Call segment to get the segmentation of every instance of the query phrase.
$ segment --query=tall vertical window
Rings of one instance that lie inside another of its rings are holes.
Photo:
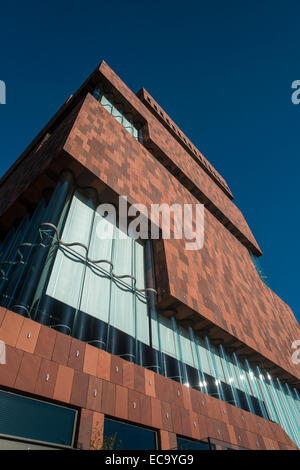
[[[33,304],[36,317],[43,315],[46,323],[91,344],[98,346],[131,361],[137,361],[138,342],[149,347],[149,324],[144,269],[144,244],[123,233],[116,225],[97,214],[97,203],[87,194],[76,190],[72,198],[62,233],[60,242],[57,234],[53,241]],[[48,318],[43,314],[47,310]]]

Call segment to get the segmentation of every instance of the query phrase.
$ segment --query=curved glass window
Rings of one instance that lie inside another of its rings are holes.
[[[122,106],[120,104],[114,103],[114,99],[112,94],[104,93],[100,86],[94,90],[93,95],[100,103],[120,124],[137,140],[142,143],[142,133],[140,127],[134,122],[131,113],[126,113],[122,110]]]
[[[91,189],[82,190],[77,188],[70,175],[63,175],[48,204],[42,201],[31,218],[27,215],[17,230],[13,230],[3,242],[1,252],[3,260],[1,264],[1,304],[12,310],[58,330],[132,361],[140,363],[157,371],[157,355],[147,352],[150,347],[149,317],[145,273],[145,247],[143,243],[130,237],[119,229],[116,224],[101,216],[97,211],[98,202],[96,192]]]

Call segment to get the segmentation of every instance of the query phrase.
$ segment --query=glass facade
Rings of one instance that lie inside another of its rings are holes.
[[[94,90],[93,95],[100,103],[120,124],[137,140],[142,143],[142,134],[140,126],[135,122],[134,122],[131,114],[124,111],[123,107],[120,103],[116,103],[114,98],[112,94],[105,93],[100,85]]]
[[[10,231],[0,245],[0,305],[55,329],[164,375],[169,378],[280,424],[300,448],[300,397],[297,389],[270,376],[267,371],[231,353],[222,345],[214,345],[208,336],[183,327],[174,316],[168,318],[158,313],[156,307],[155,285],[151,241],[135,240],[126,234],[115,224],[97,212],[99,201],[97,192],[91,188],[80,189],[69,172],[63,172],[50,201],[42,200],[31,215],[26,215],[17,228]]]
[[[253,255],[251,251],[249,251],[249,254],[255,267],[258,274],[260,278],[264,283],[270,287],[270,283],[268,277],[269,276],[266,276],[258,259],[258,258]]]

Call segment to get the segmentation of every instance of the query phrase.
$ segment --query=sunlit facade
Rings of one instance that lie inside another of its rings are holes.
[[[217,340],[207,327],[194,329],[192,321],[183,321],[178,312],[178,303],[161,309],[160,284],[156,240],[133,239],[122,227],[99,214],[98,205],[104,202],[114,203],[115,195],[98,187],[92,179],[92,184],[83,183],[84,166],[79,170],[61,160],[61,164],[55,167],[54,184],[41,193],[14,222],[3,229],[0,250],[0,303],[3,312],[12,312],[38,325],[79,341],[92,348],[94,356],[103,351],[122,360],[123,386],[126,382],[124,361],[143,368],[155,377],[157,373],[187,389],[199,391],[199,400],[203,394],[271,423],[279,424],[293,444],[300,448],[300,405],[299,384],[280,378],[279,369],[270,371],[265,362],[240,353],[239,349]],[[62,403],[67,417],[64,442],[53,434],[49,438],[38,429],[27,430],[25,421],[19,429],[7,430],[1,412],[12,397],[16,397],[16,408],[19,400],[13,385],[7,388],[11,395],[0,395],[0,447],[23,446],[29,441],[33,448],[40,446],[87,447],[75,439],[83,407],[88,412],[97,411],[104,421],[101,446],[120,446],[152,449],[166,446],[163,433],[169,433],[169,448],[189,449],[250,448],[238,433],[235,442],[224,439],[219,428],[214,436],[207,432],[187,435],[176,431],[173,417],[173,430],[160,429],[141,420],[137,422],[109,413],[102,409],[74,406],[70,403]],[[104,120],[113,118],[128,134],[127,139],[133,139],[137,145],[144,146],[145,124],[130,109],[126,111],[126,103],[106,84],[107,91],[103,90],[103,81],[91,85],[89,99],[94,100],[92,104],[105,110]],[[90,448],[99,447],[91,431]],[[141,443],[136,441],[138,425],[142,426],[140,435]],[[115,432],[120,434],[116,442],[109,437]],[[46,144],[38,144],[38,151],[45,149]],[[112,162],[108,170],[114,174],[114,167]],[[108,380],[106,376],[101,377],[101,365],[99,379]],[[124,172],[124,186],[128,176]],[[107,126],[116,125],[109,120]],[[55,387],[51,398],[55,400]],[[33,407],[35,401],[31,401],[28,406]],[[156,149],[149,149],[152,156]],[[138,407],[133,400],[134,411]],[[36,399],[29,394],[28,399]],[[260,445],[256,437],[256,447]],[[145,184],[140,181],[132,184]]]

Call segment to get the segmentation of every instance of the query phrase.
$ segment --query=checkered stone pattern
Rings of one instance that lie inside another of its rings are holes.
[[[180,384],[134,364],[117,357],[7,310],[0,308],[0,340],[6,343],[6,364],[0,366],[0,387],[7,387],[13,391],[28,394],[78,408],[80,412],[78,435],[76,446],[81,449],[87,449],[101,447],[101,433],[105,416],[113,417],[155,429],[159,432],[162,449],[176,449],[176,434],[199,440],[209,437],[228,444],[254,450],[293,450],[297,448],[280,426],[238,408]]]
[[[43,145],[39,145],[39,135],[30,146],[31,149],[25,151],[3,178],[0,181],[0,214],[1,218],[5,213],[5,223],[10,227],[17,218],[24,216],[26,210],[25,205],[20,203],[19,199],[35,180],[39,178],[38,186],[42,190],[48,187],[49,183],[45,175],[41,176],[44,171],[54,160],[60,152],[73,125],[78,113],[79,105],[70,112],[56,128]],[[34,202],[35,194],[30,194],[30,189],[26,196],[30,202]],[[44,135],[45,131],[40,133],[40,137]],[[35,186],[35,193],[39,192]],[[13,211],[11,209],[13,204]],[[6,215],[9,208],[10,210]]]
[[[100,74],[106,78],[111,83],[139,114],[142,118],[146,120],[146,127],[145,132],[151,145],[157,147],[172,161],[176,164],[193,184],[197,188],[201,190],[213,205],[217,207],[233,224],[245,237],[259,253],[260,249],[250,229],[241,212],[229,198],[225,196],[223,192],[165,128],[142,103],[138,98],[103,60],[99,68]]]
[[[240,345],[260,354],[260,362],[265,358],[283,370],[300,379],[300,369],[292,363],[291,343],[300,337],[300,328],[290,308],[260,280],[246,247],[259,254],[260,250],[242,214],[232,201],[143,103],[103,61],[100,66],[72,98],[68,100],[0,182],[0,220],[7,229],[25,214],[28,205],[37,203],[45,188],[52,187],[61,168],[69,168],[98,188],[108,187],[117,195],[126,195],[129,203],[144,203],[150,212],[150,204],[198,204],[200,199],[205,201],[205,246],[199,251],[185,251],[184,240],[158,240],[153,243],[158,294],[158,308],[167,314],[176,312],[177,319],[192,318],[195,329],[210,325],[221,337],[225,334]],[[0,364],[0,386],[75,406],[80,409],[80,426],[78,431],[77,448],[89,449],[97,439],[97,428],[102,426],[106,415],[149,426],[159,431],[161,447],[167,449],[176,448],[176,434],[197,439],[211,438],[221,442],[252,449],[295,449],[294,445],[281,428],[277,425],[170,380],[18,315],[0,308],[0,339],[5,345],[5,364]],[[144,146],[135,140],[89,93],[99,81],[106,81],[139,118],[143,125]],[[49,138],[42,140],[48,132]]]
[[[205,209],[205,238],[204,247],[198,251],[187,251],[184,246],[185,240],[165,240],[159,246],[160,255],[156,259],[159,266],[157,270],[157,283],[159,294],[159,307],[172,303],[177,302],[210,321],[287,371],[299,378],[300,372],[291,360],[291,343],[300,336],[300,328],[290,308],[260,280],[247,249],[213,216],[209,210]],[[186,203],[195,204],[199,201],[150,153],[125,130],[91,95],[87,95],[63,149],[119,195],[127,195],[129,203],[144,203],[150,211],[151,203]]]

